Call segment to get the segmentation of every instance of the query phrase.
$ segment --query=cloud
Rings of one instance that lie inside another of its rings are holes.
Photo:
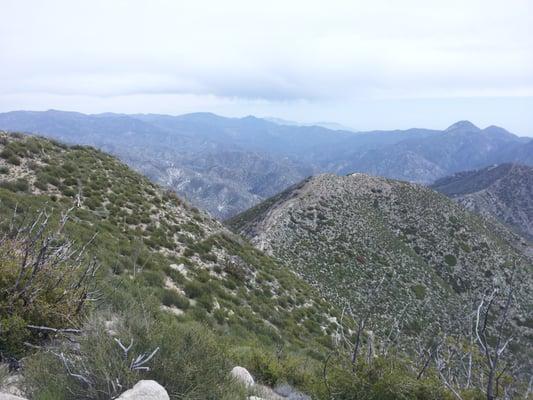
[[[533,95],[533,39],[531,6],[529,0],[491,1],[440,0],[436,1],[409,0],[400,2],[383,0],[345,1],[201,1],[188,2],[164,0],[152,1],[31,1],[4,0],[2,6],[3,22],[0,26],[0,52],[4,60],[0,75],[0,94],[43,93],[100,96],[118,96],[144,94],[187,94],[274,101],[299,100],[314,101],[432,96],[500,96]]]
[[[333,120],[359,129],[425,127],[444,128],[459,119],[471,119],[479,125],[499,124],[519,133],[533,135],[533,120],[530,115],[533,104],[533,2],[529,0],[271,0],[267,1],[253,0],[112,0],[0,0],[0,110],[57,108],[89,112],[158,112],[174,114],[198,111],[209,111],[231,116],[252,114],[304,121]]]

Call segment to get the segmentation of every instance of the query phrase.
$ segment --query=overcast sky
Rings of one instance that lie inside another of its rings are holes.
[[[176,114],[198,111],[209,111],[228,116],[271,116],[304,122],[333,121],[362,130],[416,127],[444,128],[457,120],[468,119],[481,126],[496,124],[522,135],[533,136],[533,0],[304,0],[224,0],[106,0],[0,0],[0,111],[23,109],[43,110],[52,108],[85,112],[152,112]]]

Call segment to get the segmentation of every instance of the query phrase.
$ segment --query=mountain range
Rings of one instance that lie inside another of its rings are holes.
[[[426,129],[361,132],[328,129],[320,126],[296,126],[250,116],[243,118],[226,118],[208,113],[199,113],[176,116],[149,114],[126,115],[109,113],[92,115],[52,110],[43,112],[17,111],[0,114],[0,129],[12,130],[39,134],[73,144],[88,144],[116,155],[133,168],[155,181],[172,189],[195,205],[209,211],[215,217],[226,219],[252,206],[310,175],[326,172],[341,174],[360,172],[426,184],[455,173],[507,162],[533,165],[533,139],[517,136],[493,125],[482,130],[466,120],[456,123],[443,131]]]

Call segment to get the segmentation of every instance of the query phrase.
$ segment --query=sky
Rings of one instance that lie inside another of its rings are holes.
[[[479,126],[499,125],[519,135],[533,136],[533,0],[223,0],[0,0],[0,111],[60,109],[90,113],[106,112],[179,114],[201,111],[236,117],[250,115],[274,117],[303,122],[332,121],[360,130],[422,127],[442,129],[458,120],[468,119]]]

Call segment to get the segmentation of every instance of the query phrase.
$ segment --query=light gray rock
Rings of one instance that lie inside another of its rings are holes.
[[[23,398],[18,396],[6,393],[0,393],[0,400],[27,400]]]
[[[237,366],[232,369],[231,374],[238,382],[246,386],[246,387],[250,387],[254,385],[254,379],[250,373],[249,372],[249,371],[242,367],[238,366]]]
[[[285,397],[281,396],[274,391],[270,387],[259,384],[256,383],[253,388],[253,391],[254,395],[263,400],[285,400]]]
[[[291,400],[310,400],[312,399],[308,396],[298,391],[294,388],[291,386],[287,384],[282,384],[280,385],[279,385],[274,388],[274,392],[286,399]]]
[[[164,388],[156,382],[152,380],[141,380],[131,389],[123,393],[117,400],[170,400],[168,394]]]

